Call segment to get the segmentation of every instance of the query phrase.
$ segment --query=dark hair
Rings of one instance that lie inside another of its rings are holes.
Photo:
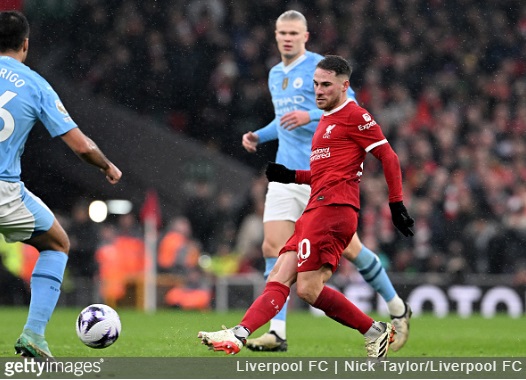
[[[13,51],[17,51],[21,49],[25,39],[29,37],[29,24],[25,16],[21,12],[15,11],[7,11],[3,12],[0,12],[0,52]]]
[[[343,58],[343,57],[335,55],[326,55],[319,63],[318,61],[317,68],[329,71],[334,71],[337,76],[344,75],[349,79],[352,72],[352,68],[348,61]]]

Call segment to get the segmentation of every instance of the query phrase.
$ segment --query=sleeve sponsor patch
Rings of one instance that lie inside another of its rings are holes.
[[[55,100],[55,103],[58,111],[63,114],[65,115],[69,115],[67,110],[66,110],[64,106],[60,100]]]

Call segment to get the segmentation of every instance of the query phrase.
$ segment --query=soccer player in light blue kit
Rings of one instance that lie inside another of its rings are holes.
[[[14,11],[0,12],[0,233],[4,235],[7,242],[22,242],[34,246],[39,252],[39,257],[34,268],[31,279],[31,298],[27,320],[22,332],[15,345],[15,352],[23,356],[34,357],[53,357],[44,336],[45,329],[59,298],[61,285],[70,247],[68,236],[47,206],[37,197],[26,188],[21,180],[21,165],[20,161],[29,133],[38,119],[42,122],[52,137],[59,136],[82,160],[99,168],[111,184],[115,184],[120,180],[122,173],[114,164],[110,162],[93,141],[83,134],[71,118],[56,93],[45,79],[24,64],[28,51],[29,24],[22,13]]]
[[[277,17],[275,36],[282,61],[270,70],[268,82],[275,111],[275,118],[266,126],[254,132],[243,134],[242,145],[249,152],[255,152],[258,144],[278,139],[276,162],[292,169],[308,170],[310,166],[311,140],[323,112],[316,106],[313,82],[313,76],[317,63],[324,58],[320,55],[306,50],[305,46],[309,36],[306,19],[300,12],[290,10]],[[266,279],[276,263],[279,252],[293,233],[296,220],[300,217],[309,199],[310,186],[304,185],[270,182],[266,196],[264,215],[264,240],[262,248],[266,263],[265,276]],[[350,244],[342,255],[355,265],[363,277],[385,300],[397,333],[391,347],[395,351],[399,350],[408,339],[411,308],[397,294],[377,255],[361,244],[359,237],[355,234]],[[288,346],[286,338],[286,317],[287,303],[270,323],[269,332],[257,338],[247,340],[247,348],[256,351],[286,351]],[[354,92],[349,88],[348,97],[355,100]]]

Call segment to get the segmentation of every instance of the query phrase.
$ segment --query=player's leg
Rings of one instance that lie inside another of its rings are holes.
[[[362,244],[357,234],[355,234],[349,245],[344,251],[343,256],[352,262],[369,285],[379,293],[386,302],[392,321],[397,331],[394,342],[390,345],[393,351],[398,351],[407,341],[409,334],[409,320],[411,316],[411,311],[410,306],[399,297],[390,280],[377,255]]]
[[[279,251],[283,247],[294,231],[294,222],[284,220],[280,221],[268,221],[264,223],[264,233],[263,252],[265,260],[265,271],[264,276],[267,281],[269,275],[274,268],[278,258]],[[279,313],[273,317],[270,321],[269,331],[261,336],[247,341],[247,348],[257,351],[278,351],[282,352],[287,350],[286,331],[286,317],[288,302],[287,300]]]
[[[328,317],[343,325],[357,330],[363,335],[366,342],[366,348],[368,357],[385,357],[395,334],[395,330],[391,324],[383,322],[375,321],[357,307],[340,292],[324,285],[332,273],[330,267],[325,267],[318,271],[302,272],[298,273],[297,290],[298,296],[313,306],[325,312]]]
[[[248,336],[266,323],[277,314],[284,305],[290,293],[290,287],[296,279],[296,275],[297,259],[296,252],[290,251],[283,254],[279,257],[262,294],[254,301],[245,314],[241,322],[233,328],[228,329],[224,327],[222,331],[212,332],[199,331],[198,336],[204,344],[215,351],[224,351],[228,354],[237,354],[245,344]]]
[[[310,187],[305,185],[285,184],[270,182],[266,196],[264,215],[264,240],[262,248],[266,266],[265,271],[265,279],[266,279],[276,263],[280,249],[285,245],[289,237],[293,234],[295,222],[301,215],[307,203],[310,193]],[[261,336],[256,338],[247,340],[247,348],[256,351],[287,351],[288,347],[286,336],[286,317],[288,302],[286,302],[280,313],[273,318],[270,322],[269,331]]]
[[[364,335],[368,357],[382,357],[387,356],[388,349],[395,333],[393,326],[389,323],[375,321],[357,307],[340,292],[325,285],[337,268],[343,251],[351,241],[357,226],[358,214],[354,208],[348,207],[329,206],[316,208],[305,213],[296,225],[295,238],[302,243],[298,245],[298,260],[297,291],[299,296],[314,307],[324,311],[327,316],[346,326],[357,330]],[[325,223],[318,223],[321,219]]]
[[[53,357],[44,338],[45,329],[57,303],[60,293],[60,288],[67,260],[67,254],[69,250],[69,241],[65,232],[49,209],[44,205],[42,201],[27,190],[20,184],[16,184],[18,188],[12,186],[8,189],[4,186],[3,190],[15,197],[13,201],[2,206],[4,212],[0,224],[8,242],[20,241],[33,246],[39,250],[39,257],[33,271],[31,279],[31,298],[28,317],[22,333],[15,346],[16,352],[25,356],[44,357]],[[7,195],[4,191],[1,196]]]

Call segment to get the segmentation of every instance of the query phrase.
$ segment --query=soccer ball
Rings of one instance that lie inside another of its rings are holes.
[[[76,332],[81,341],[86,345],[92,348],[102,349],[112,345],[119,337],[121,330],[121,324],[119,316],[114,309],[104,304],[92,304],[81,311],[76,322]]]

